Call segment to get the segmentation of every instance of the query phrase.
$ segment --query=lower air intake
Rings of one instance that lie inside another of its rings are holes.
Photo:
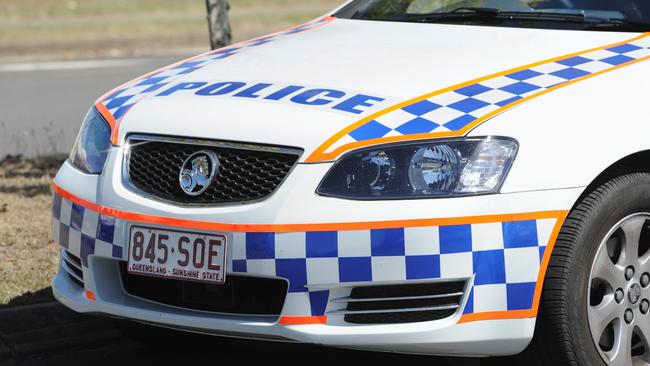
[[[393,324],[423,322],[445,319],[455,314],[460,308],[466,285],[464,281],[404,285],[370,286],[353,288],[349,297],[332,300],[345,305],[345,309],[332,312],[336,314],[343,315],[346,322],[356,324]]]

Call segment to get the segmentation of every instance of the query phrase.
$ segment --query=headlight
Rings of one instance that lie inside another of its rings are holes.
[[[91,174],[100,174],[103,170],[104,166],[110,146],[110,135],[111,131],[109,125],[97,111],[93,107],[88,113],[81,127],[69,158],[70,162],[76,167],[84,172]]]
[[[507,138],[489,137],[433,141],[385,146],[354,152],[343,157],[334,165],[316,191],[322,195],[354,199],[392,199],[444,197],[464,195],[497,193],[500,188],[517,153],[518,145],[516,141]]]

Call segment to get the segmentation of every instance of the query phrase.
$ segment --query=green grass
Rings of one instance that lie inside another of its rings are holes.
[[[99,57],[168,52],[179,50],[204,48],[207,43],[207,26],[204,0],[0,0],[0,59]],[[231,0],[231,20],[236,41],[256,36],[310,20],[339,5],[343,0]]]

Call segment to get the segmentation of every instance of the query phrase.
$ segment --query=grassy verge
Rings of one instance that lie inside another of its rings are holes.
[[[50,239],[51,183],[53,175],[65,156],[51,156],[34,159],[6,159],[0,163],[0,308],[9,304],[18,305],[51,299],[47,288],[57,269],[58,257],[57,245]]]
[[[112,57],[200,50],[206,50],[208,43],[205,4],[203,0],[0,0],[0,60],[7,61],[40,58],[74,59],[83,58]],[[231,0],[231,18],[235,41],[249,38],[300,23],[318,16],[340,4],[343,0]]]

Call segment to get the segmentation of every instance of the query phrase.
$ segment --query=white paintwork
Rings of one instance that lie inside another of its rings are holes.
[[[142,197],[124,188],[121,175],[123,148],[112,148],[102,177],[83,175],[66,163],[56,177],[56,184],[84,199],[121,210],[168,217],[227,223],[251,224],[340,223],[473,216],[570,209],[587,185],[600,173],[622,157],[649,149],[647,112],[650,89],[650,63],[640,63],[554,91],[497,116],[469,132],[471,136],[495,135],[512,137],[520,142],[519,154],[500,195],[447,199],[361,202],[317,196],[314,191],[333,163],[299,164],[275,194],[263,202],[214,208],[183,208]],[[271,46],[254,48],[190,74],[181,81],[239,81],[316,86],[388,97],[394,101],[405,100],[458,83],[541,60],[630,39],[634,34],[358,21],[338,19],[325,27],[275,41]],[[54,295],[67,306],[79,312],[99,312],[208,333],[238,332],[264,338],[271,336],[344,347],[417,353],[479,356],[513,354],[523,350],[533,335],[535,319],[496,320],[457,324],[457,319],[406,325],[362,326],[324,325],[284,326],[203,316],[124,297],[117,289],[110,289],[94,303],[84,298],[60,272],[53,282]],[[180,92],[168,97],[149,97],[138,104],[126,115],[120,130],[120,145],[128,133],[147,133],[303,147],[303,160],[334,133],[358,120],[358,116],[292,104],[228,98],[197,97],[191,92]],[[86,273],[87,288],[94,291],[110,270],[97,260]]]

